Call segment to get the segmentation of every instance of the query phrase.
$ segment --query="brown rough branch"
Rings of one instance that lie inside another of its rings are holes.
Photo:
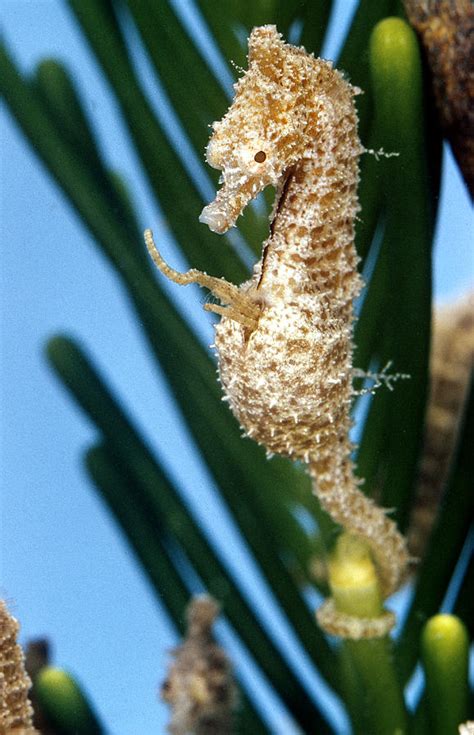
[[[430,364],[431,381],[429,402],[426,421],[424,445],[416,498],[413,507],[407,539],[410,553],[414,558],[422,559],[435,520],[445,484],[452,455],[456,442],[459,424],[469,384],[470,373],[474,364],[474,291],[462,296],[457,302],[439,307],[434,311],[432,334],[432,350]]]
[[[25,669],[23,652],[17,641],[19,626],[17,621],[8,611],[4,602],[0,600],[0,735],[39,735],[32,723],[33,711],[28,696],[31,683]]]
[[[474,5],[471,0],[405,0],[405,7],[410,22],[419,34],[427,56],[427,60],[431,71],[435,98],[442,126],[452,149],[472,198],[474,198]]]

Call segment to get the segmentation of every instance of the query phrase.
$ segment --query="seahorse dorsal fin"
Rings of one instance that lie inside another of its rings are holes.
[[[284,43],[281,35],[278,31],[276,25],[264,25],[253,29],[249,38],[249,51],[248,53],[249,63],[255,62],[260,63],[270,62],[275,63],[275,51],[279,46],[283,47]]]

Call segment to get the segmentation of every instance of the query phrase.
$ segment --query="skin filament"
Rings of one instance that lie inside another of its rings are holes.
[[[314,492],[334,520],[368,544],[375,562],[383,598],[393,593],[402,583],[408,559],[405,542],[391,519],[361,492],[351,457],[354,448],[349,439],[351,402],[354,396],[352,354],[353,302],[363,285],[357,269],[358,260],[354,245],[354,221],[359,208],[357,197],[358,163],[362,149],[358,136],[354,96],[358,93],[332,65],[284,42],[274,26],[255,27],[249,39],[249,69],[235,86],[235,99],[223,119],[215,124],[207,150],[207,162],[222,171],[222,186],[214,201],[204,208],[200,219],[216,232],[224,232],[233,225],[247,203],[268,185],[274,185],[277,191],[269,235],[251,279],[239,287],[195,270],[180,274],[168,267],[156,250],[149,230],[144,237],[157,267],[174,282],[185,284],[195,282],[212,290],[224,306],[206,305],[223,318],[215,328],[220,377],[229,404],[247,435],[266,447],[267,451],[305,462],[313,481]],[[349,636],[350,620],[340,618],[331,601],[325,603],[318,618],[328,632]],[[390,625],[364,625],[359,618],[353,637],[380,636],[394,623],[389,615]]]

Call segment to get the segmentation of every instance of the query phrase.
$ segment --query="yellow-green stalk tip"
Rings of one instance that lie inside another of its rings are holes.
[[[448,614],[439,614],[429,619],[423,630],[421,640],[422,656],[426,682],[426,690],[430,719],[433,735],[457,735],[458,727],[467,717],[469,640],[465,625],[458,617]]]

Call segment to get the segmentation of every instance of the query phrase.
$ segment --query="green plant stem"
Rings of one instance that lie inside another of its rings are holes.
[[[344,644],[340,646],[339,655],[339,663],[342,695],[347,712],[350,718],[352,728],[351,735],[367,735],[366,722],[366,706],[364,689],[359,675],[355,665],[353,657],[348,647]]]
[[[71,340],[58,336],[48,344],[48,357],[54,369],[82,407],[101,430],[116,453],[126,461],[127,470],[133,477],[137,492],[141,489],[143,501],[153,512],[156,524],[166,523],[169,535],[175,537],[181,544],[201,577],[209,581],[208,590],[222,601],[225,611],[235,628],[254,656],[262,670],[270,679],[279,695],[303,727],[318,719],[318,712],[255,617],[224,567],[212,550],[207,541],[164,473],[152,457],[148,449],[83,352]],[[319,718],[322,728],[325,721]]]
[[[44,717],[58,735],[103,735],[105,731],[85,694],[74,678],[68,673],[62,669],[45,666],[40,671],[35,680],[34,695]]]
[[[303,18],[303,25],[300,43],[305,47],[308,52],[313,52],[317,57],[320,54],[327,28],[331,16],[333,5],[333,0],[321,0],[315,3],[311,0],[307,0],[302,10]]]
[[[377,126],[380,143],[385,151],[399,154],[383,161],[385,203],[387,218],[381,256],[386,247],[388,270],[392,287],[388,289],[384,317],[385,336],[380,354],[381,368],[392,359],[395,371],[409,375],[411,379],[400,381],[393,392],[387,412],[386,434],[388,443],[384,473],[382,504],[387,507],[394,507],[397,520],[403,530],[408,518],[416,469],[422,444],[424,415],[427,396],[431,314],[431,251],[433,231],[433,203],[428,182],[427,148],[425,143],[421,59],[415,34],[408,24],[397,18],[387,18],[374,27],[370,42],[370,58]]]
[[[32,87],[47,116],[57,128],[64,146],[86,161],[88,170],[102,192],[102,198],[106,201],[113,212],[117,222],[129,238],[138,242],[141,234],[132,204],[125,186],[119,175],[106,170],[87,117],[71,76],[63,65],[52,59],[42,61],[37,67],[32,82]],[[146,270],[149,270],[148,256],[144,247],[136,248],[136,258],[141,257]]]
[[[355,235],[355,243],[357,252],[361,260],[359,270],[362,270],[374,241],[374,237],[383,215],[383,199],[382,172],[379,163],[379,157],[376,151],[376,134],[371,130],[368,143],[367,150],[362,156],[360,170],[360,179],[358,192],[361,210],[356,222]]]
[[[370,723],[364,733],[375,733],[379,735],[405,735],[408,731],[407,718],[404,706],[402,690],[393,663],[392,644],[389,638],[385,638],[357,641],[345,641],[343,645],[348,651],[359,678],[359,686],[364,695],[362,702],[362,716],[365,715],[365,721]]]
[[[166,535],[165,524],[151,516],[149,507],[143,503],[132,478],[111,448],[100,445],[89,450],[85,457],[86,468],[102,497],[125,533],[150,581],[180,634],[184,635],[186,628],[185,622],[186,618],[185,612],[189,601],[189,592],[180,575],[180,567],[170,550],[170,543],[165,544]],[[237,711],[238,723],[238,731],[244,735],[249,732],[265,735],[268,731],[249,698],[245,682],[240,680],[239,706]]]
[[[359,117],[359,134],[363,142],[367,140],[371,120],[373,113],[372,96],[367,41],[375,25],[386,16],[393,12],[394,0],[360,0],[355,11],[349,30],[336,63],[337,67],[345,71],[349,76],[352,84],[359,87],[363,92],[356,100]]]
[[[384,313],[383,309],[386,301],[386,289],[389,283],[388,256],[387,249],[382,241],[379,251],[376,255],[376,263],[365,294],[359,318],[356,323],[354,339],[355,343],[355,352],[354,363],[361,369],[368,370],[370,366],[372,357],[376,354],[383,334]]]
[[[356,348],[354,361],[357,366],[366,371],[371,367],[371,361],[374,357],[379,360],[380,349],[384,342],[384,308],[389,280],[388,250],[382,242],[368,290],[363,303],[360,317],[355,328],[355,338]],[[387,388],[381,385],[370,399],[370,404],[359,446],[357,450],[357,474],[364,482],[362,488],[367,495],[372,496],[380,491],[384,476],[382,472],[387,456],[387,418],[390,408],[391,394]],[[385,366],[379,363],[378,370]]]
[[[364,482],[362,488],[366,494],[372,497],[377,496],[383,481],[383,477],[380,473],[380,468],[386,457],[385,449],[386,445],[386,418],[390,395],[384,386],[379,388],[372,398],[365,424],[362,439],[357,454],[357,474]]]
[[[474,640],[474,554],[471,546],[471,557],[466,570],[463,581],[456,600],[453,612],[463,621],[467,628],[470,638]],[[474,537],[474,526],[470,533]]]
[[[469,641],[466,628],[460,620],[452,615],[438,615],[433,617],[426,623],[422,635],[422,654],[426,685],[426,691],[432,735],[457,735],[459,724],[467,720]]]
[[[394,667],[389,636],[365,640],[354,640],[344,639],[341,644],[345,650],[343,656],[348,657],[357,675],[357,679],[350,679],[346,670],[345,682],[347,691],[350,686],[354,687],[349,692],[349,710],[358,717],[364,716],[366,731],[380,735],[404,735],[407,731],[407,722],[402,691]],[[329,581],[336,608],[340,612],[354,617],[367,618],[377,618],[383,613],[383,606],[375,568],[366,545],[357,538],[343,533],[338,540],[334,551],[329,560]],[[357,708],[354,701],[364,692],[363,705]],[[346,660],[345,669],[350,664]]]

